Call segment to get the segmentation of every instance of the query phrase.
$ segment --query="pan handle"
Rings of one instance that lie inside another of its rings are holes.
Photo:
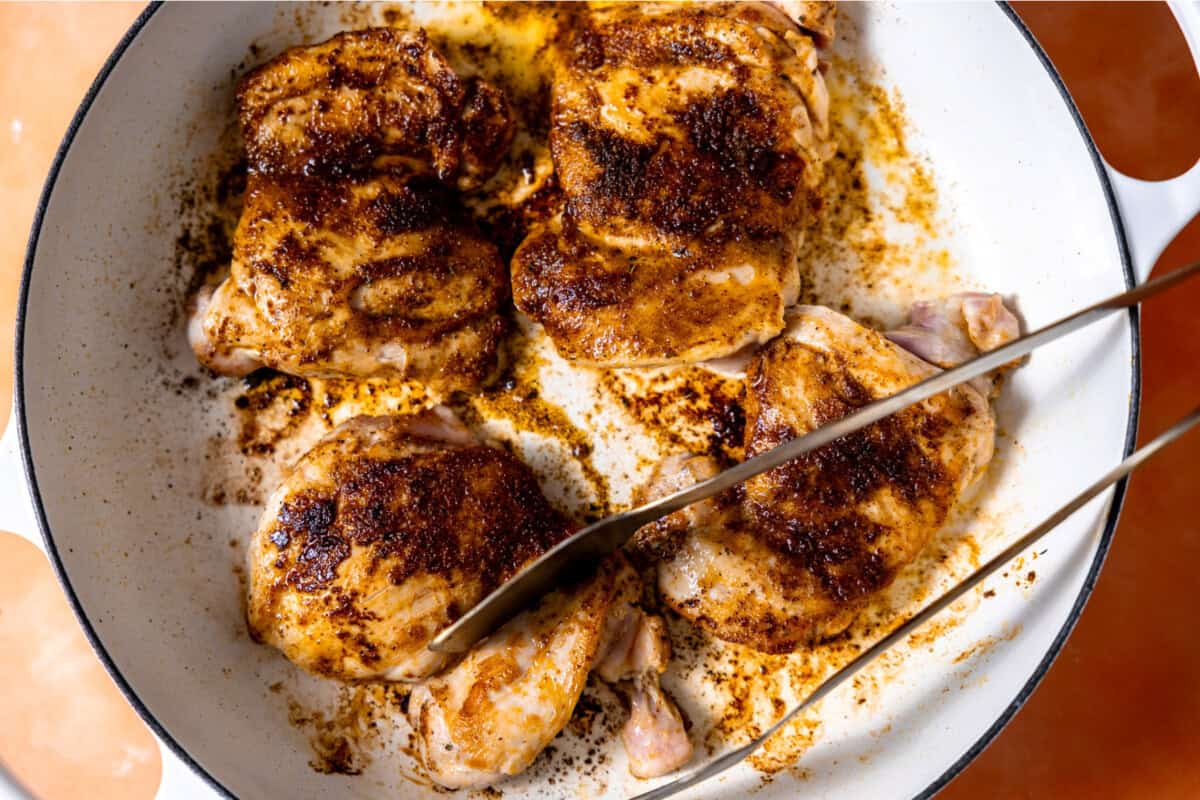
[[[1121,217],[1125,224],[1135,274],[1139,282],[1144,282],[1164,249],[1200,210],[1200,159],[1189,170],[1174,178],[1162,181],[1145,181],[1129,177],[1105,162],[1105,167],[1114,191]],[[1195,0],[1174,0],[1168,4],[1182,30],[1194,60],[1200,71],[1200,3]]]
[[[1177,21],[1188,44],[1194,59],[1200,64],[1200,0],[1168,0],[1168,4]]]
[[[17,534],[45,552],[44,546],[33,510],[32,502],[21,458],[15,413],[12,413],[0,442],[0,530]]]

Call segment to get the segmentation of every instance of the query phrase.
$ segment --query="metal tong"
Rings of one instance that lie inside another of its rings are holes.
[[[810,695],[752,741],[647,792],[635,796],[632,800],[658,800],[669,797],[710,778],[738,764],[797,716],[829,695],[886,650],[906,638],[917,629],[1033,545],[1042,537],[1115,483],[1126,476],[1164,447],[1178,438],[1200,421],[1200,408],[1197,408],[1150,442],[1136,451],[1073,499],[1005,549],[961,582],[930,603],[903,624],[871,646],[820,684]]]
[[[615,514],[588,526],[556,545],[497,589],[432,640],[428,648],[438,652],[462,653],[541,597],[562,584],[565,572],[589,570],[620,547],[641,527],[679,509],[719,493],[743,481],[774,468],[929,397],[1023,357],[1035,349],[1148,298],[1200,273],[1200,263],[1195,263],[1093,305],[951,369],[939,373],[896,394],[865,405],[849,415],[741,463],[691,487],[626,512]]]

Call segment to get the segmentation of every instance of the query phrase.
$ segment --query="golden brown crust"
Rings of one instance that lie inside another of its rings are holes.
[[[495,248],[465,218],[453,197],[432,178],[399,169],[330,181],[305,178],[250,175],[244,212],[235,236],[232,285],[222,291],[238,295],[210,305],[205,322],[210,340],[254,351],[264,364],[294,374],[413,377],[439,389],[475,388],[495,370],[498,342],[506,327],[499,311],[508,298],[507,274]]]
[[[263,173],[337,177],[368,168],[379,156],[404,156],[430,165],[441,180],[475,186],[494,171],[512,139],[512,118],[503,93],[481,80],[460,78],[430,45],[424,32],[381,27],[341,33],[318,45],[290,49],[243,77],[238,88],[239,114],[251,169]]]
[[[748,481],[739,489],[676,513],[640,531],[633,546],[658,563],[659,591],[678,612],[719,637],[770,652],[784,652],[844,630],[870,596],[884,589],[944,525],[952,508],[991,457],[994,423],[985,398],[972,388],[962,385]],[[937,371],[871,330],[828,309],[802,308],[795,311],[788,333],[758,351],[747,374],[745,453],[749,458],[839,418],[875,399],[893,394]],[[719,468],[711,458],[695,457],[662,464],[647,494],[655,497],[715,474]]]
[[[753,4],[653,4],[632,6],[617,4],[580,15],[559,46],[562,64],[555,78],[550,144],[563,197],[558,214],[532,232],[513,259],[514,298],[520,309],[545,326],[561,353],[576,361],[616,365],[649,364],[716,357],[769,338],[783,327],[783,308],[797,296],[799,234],[827,147],[821,85],[812,44],[776,14]]]
[[[244,77],[239,87],[239,110],[250,168],[244,212],[235,235],[232,277],[208,296],[189,334],[198,357],[217,372],[242,373],[261,364],[302,376],[390,377],[419,380],[438,392],[476,389],[497,372],[498,341],[507,329],[501,310],[509,299],[508,273],[494,245],[485,240],[449,189],[477,185],[494,171],[512,139],[513,120],[501,92],[478,79],[461,80],[421,33],[381,28],[343,33],[315,46],[291,49]]]
[[[693,360],[725,354],[766,337],[782,317],[786,298],[776,282],[753,279],[748,285],[728,273],[728,266],[748,256],[747,250],[771,251],[770,243],[739,242],[726,248],[680,249],[676,254],[668,252],[631,252],[606,246],[566,228],[561,217],[537,228],[523,243],[514,258],[513,293],[520,309],[542,324],[561,355],[581,364],[656,364]],[[740,251],[736,258],[725,256],[733,249]]]
[[[271,501],[250,547],[250,630],[308,670],[331,677],[412,679],[422,677],[446,661],[424,649],[429,639],[530,561],[569,534],[572,524],[548,504],[531,470],[506,451],[470,442],[430,414],[407,418],[359,417],[339,427],[302,458]]]
[[[368,548],[374,569],[385,570],[390,582],[398,584],[415,575],[469,573],[489,592],[566,535],[570,524],[546,502],[530,470],[504,450],[480,445],[423,451],[386,459],[365,455],[338,462],[332,474],[333,486],[323,491],[306,491],[289,498],[281,508],[275,526],[266,534],[278,549],[277,567],[285,571],[284,582],[301,591],[310,592],[325,588],[336,578],[337,568],[354,546]]]
[[[800,204],[794,201],[803,194],[804,159],[787,141],[787,109],[780,105],[780,99],[751,89],[731,88],[684,99],[669,111],[671,128],[643,143],[619,134],[599,118],[557,98],[552,149],[568,199],[565,212],[579,223],[604,228],[626,226],[662,238],[687,242],[720,222],[720,229],[710,234],[709,242],[718,243],[742,238],[771,240],[781,236],[788,220],[778,219],[781,208],[799,216]]]
[[[327,587],[336,576],[337,567],[356,546],[370,551],[371,571],[384,570],[392,583],[398,584],[417,574],[469,573],[487,593],[517,572],[523,565],[566,536],[572,524],[549,504],[531,470],[504,449],[477,444],[460,445],[416,435],[404,424],[383,417],[344,426],[304,457],[310,462],[328,462],[319,485],[288,494],[266,535],[277,548],[276,568],[284,572],[285,583],[307,593]],[[364,442],[361,425],[371,423],[373,441]]]
[[[935,396],[746,482],[744,507],[764,543],[816,581],[815,599],[832,608],[853,608],[893,581],[899,569],[911,562],[943,524],[961,493],[977,476],[975,430],[989,439],[979,446],[991,452],[992,421],[985,401],[975,391],[961,388]],[[838,419],[876,399],[891,394],[931,373],[874,331],[855,325],[852,337],[830,327],[812,342],[785,335],[758,352],[748,371],[746,454],[749,458]],[[823,311],[823,317],[847,329],[853,324]],[[822,634],[837,633],[825,625]]]
[[[862,509],[884,491],[899,513],[921,519],[924,532],[935,531],[946,517],[957,495],[955,478],[937,455],[948,435],[978,410],[961,398],[940,395],[927,404],[912,407],[800,457],[746,483],[747,506],[769,545],[799,560],[820,582],[822,589],[839,602],[854,602],[886,585],[924,543],[923,538],[896,552],[880,546],[895,543],[886,537],[888,527],[865,514]],[[750,458],[842,417],[877,398],[847,367],[846,356],[825,352],[785,338],[772,343],[753,360],[748,376],[746,452]],[[787,414],[796,387],[789,377],[801,371],[807,375],[804,402],[810,411],[802,417]]]

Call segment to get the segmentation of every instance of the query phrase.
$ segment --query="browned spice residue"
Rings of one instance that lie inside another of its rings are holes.
[[[239,427],[237,439],[239,449],[245,456],[268,456],[274,453],[277,443],[296,432],[312,408],[312,392],[308,381],[302,378],[264,371],[251,375],[244,383],[244,391],[235,398],[234,405],[238,412]]]
[[[517,430],[536,434],[562,443],[569,454],[568,461],[572,461],[577,465],[592,493],[592,500],[582,516],[596,519],[611,512],[607,477],[593,465],[591,457],[592,447],[591,437],[571,420],[562,408],[542,398],[535,387],[521,391],[521,386],[513,389],[483,394],[471,399],[470,406],[475,414],[487,420],[501,419],[510,421]]]
[[[650,372],[635,370],[609,370],[602,373],[600,380],[601,389],[621,406],[657,440],[665,451],[708,453],[727,463],[739,462],[744,457],[745,387],[743,380],[724,376],[702,367],[688,367]]]
[[[1004,630],[1000,636],[989,636],[985,637],[960,653],[953,660],[953,664],[959,664],[986,653],[1002,642],[1011,641],[1019,635],[1023,627],[1018,623],[1013,625],[1006,625]]]
[[[291,725],[307,732],[313,755],[308,764],[311,768],[323,774],[360,775],[371,763],[372,752],[379,747],[385,731],[393,717],[402,715],[409,690],[404,684],[384,683],[365,683],[340,686],[334,706],[325,711],[307,708],[294,698],[288,697],[288,718]]]
[[[961,289],[953,275],[954,260],[947,246],[947,222],[939,210],[937,189],[929,164],[908,147],[909,127],[900,96],[870,81],[857,63],[836,57],[826,79],[831,98],[831,121],[838,152],[825,168],[822,209],[809,226],[801,261],[805,275],[802,302],[826,305],[885,327],[897,321],[904,306],[919,297],[941,296]],[[899,299],[897,305],[869,305],[863,297]]]
[[[199,288],[207,282],[214,282],[228,270],[232,253],[233,234],[240,214],[245,185],[245,162],[235,155],[232,144],[225,144],[211,157],[199,177],[188,181],[177,192],[175,198],[178,228],[174,238],[173,271],[169,273],[169,284],[164,287],[171,297],[170,314],[166,321],[169,333],[177,333],[190,309],[189,302]],[[165,356],[173,356],[169,344],[179,341],[178,335],[163,335]]]
[[[834,664],[852,657],[853,653],[844,642],[819,646],[810,652],[787,655],[766,655],[741,646],[723,644],[712,640],[694,641],[686,634],[681,638],[689,649],[698,648],[693,659],[685,657],[679,667],[694,680],[698,677],[715,689],[717,700],[712,705],[712,712],[697,740],[710,755],[747,743],[779,719],[824,677]],[[798,777],[804,774],[798,763],[800,757],[814,742],[819,734],[820,722],[816,713],[802,715],[769,739],[769,744],[748,759],[753,767],[769,774],[787,769]]]
[[[311,379],[310,383],[315,400],[313,406],[323,425],[329,429],[357,415],[409,415],[417,413],[433,405],[436,399],[422,386],[417,382],[382,379],[352,380],[338,379]]]

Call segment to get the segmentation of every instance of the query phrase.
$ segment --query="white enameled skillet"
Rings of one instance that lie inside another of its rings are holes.
[[[147,8],[111,55],[72,122],[47,178],[30,239],[17,315],[15,411],[0,448],[0,528],[21,532],[46,550],[86,633],[111,675],[164,745],[164,797],[409,797],[428,791],[384,769],[358,778],[313,773],[305,737],[287,724],[286,707],[266,693],[263,676],[281,660],[240,634],[238,587],[214,532],[245,524],[245,511],[204,504],[199,495],[208,433],[204,392],[180,390],[171,382],[191,369],[176,311],[182,284],[173,264],[175,225],[171,184],[211,153],[230,117],[229,77],[255,41],[269,52],[293,44],[286,29],[295,9],[260,4],[169,4]],[[942,197],[956,220],[954,252],[979,283],[1013,297],[1030,328],[1143,280],[1162,249],[1200,207],[1200,164],[1173,180],[1149,184],[1120,175],[1102,161],[1064,87],[1034,39],[1006,5],[956,4],[849,5],[863,48],[901,91],[918,136],[915,144],[932,158]],[[1121,486],[1050,536],[1032,588],[1005,587],[903,670],[868,716],[830,713],[816,744],[804,757],[805,777],[785,771],[758,791],[761,797],[910,797],[934,794],[986,746],[1036,687],[1081,613],[1113,536],[1123,491]],[[1139,384],[1138,317],[1134,312],[1041,351],[1017,374],[998,408],[1005,450],[989,493],[1014,536],[1130,451],[1136,434]],[[759,787],[758,775],[746,769],[694,792],[712,798]],[[953,654],[989,636],[998,641],[965,677]],[[1200,54],[1200,12],[1190,4],[1174,7],[1194,54]],[[332,33],[339,25],[337,7],[305,12]],[[620,797],[630,786],[616,778],[607,790]]]

